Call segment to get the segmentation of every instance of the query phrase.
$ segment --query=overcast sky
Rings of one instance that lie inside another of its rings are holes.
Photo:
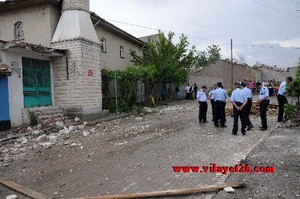
[[[175,32],[177,37],[182,33],[188,36],[189,43],[194,46],[199,50],[205,50],[209,45],[218,44],[221,48],[222,58],[230,58],[230,39],[233,39],[234,57],[236,59],[243,56],[248,64],[252,65],[257,61],[271,65],[276,65],[280,67],[286,67],[295,66],[300,56],[300,10],[300,0],[91,0],[91,10],[103,18],[131,34],[137,37],[149,35],[158,33],[158,31],[121,23],[122,22],[167,31],[171,31]]]

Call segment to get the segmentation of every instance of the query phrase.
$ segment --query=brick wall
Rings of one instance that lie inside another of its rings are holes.
[[[69,49],[68,64],[69,79],[67,79],[66,62],[66,57],[62,57],[53,59],[54,73],[54,92],[55,104],[65,108],[82,110],[82,112],[102,109],[101,75],[100,64],[100,51],[99,44],[80,39],[54,43],[53,42],[52,48]],[[89,71],[93,73],[89,76]]]
[[[63,7],[62,9],[63,11],[68,10],[78,10],[89,11],[89,0],[64,0],[63,3]]]

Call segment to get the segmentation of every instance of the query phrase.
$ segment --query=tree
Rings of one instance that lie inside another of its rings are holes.
[[[198,56],[197,63],[197,67],[203,67],[207,66],[212,63],[216,62],[217,60],[221,59],[221,53],[220,55],[221,48],[217,45],[208,46],[208,47],[206,51],[203,51],[197,52]]]
[[[300,59],[299,59],[297,72],[296,73],[296,77],[290,85],[289,84],[288,90],[291,95],[296,96],[298,100],[297,104],[300,105]]]
[[[171,32],[166,36],[160,31],[158,40],[154,41],[149,39],[147,42],[147,47],[144,53],[144,57],[139,57],[135,51],[131,51],[131,55],[133,56],[133,61],[136,66],[139,67],[142,72],[143,80],[149,82],[151,85],[161,83],[164,85],[169,82],[177,84],[181,84],[185,82],[188,76],[188,73],[193,66],[194,66],[197,59],[196,52],[195,48],[193,47],[189,51],[188,47],[189,43],[186,36],[182,35],[181,34],[179,43],[173,45],[172,41],[175,34]]]
[[[207,53],[208,51],[208,61],[209,63],[213,63],[218,60],[221,59],[221,55],[220,53],[221,49],[218,45],[214,45],[214,43],[212,46],[208,46]]]

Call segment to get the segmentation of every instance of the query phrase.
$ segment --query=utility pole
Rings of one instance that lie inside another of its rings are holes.
[[[231,38],[231,86],[232,86],[234,82],[233,81],[233,41]]]

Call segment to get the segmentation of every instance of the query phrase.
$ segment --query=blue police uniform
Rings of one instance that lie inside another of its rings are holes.
[[[283,81],[280,85],[277,95],[278,103],[278,109],[279,107],[278,114],[278,122],[282,122],[284,113],[284,106],[287,102],[288,103],[286,91],[286,87],[287,83],[286,81]]]
[[[199,114],[198,119],[199,117],[199,123],[203,122],[204,123],[208,122],[207,121],[207,116],[206,118],[207,112],[207,96],[205,92],[201,89],[201,90],[197,92],[197,99],[199,103]]]
[[[216,89],[214,89],[209,92],[209,93],[211,105],[212,111],[212,119],[213,117],[212,121],[214,121],[215,109],[214,96],[213,97],[215,90]]]
[[[253,126],[250,120],[250,113],[252,106],[253,95],[252,94],[252,90],[246,87],[244,87],[243,90],[247,98],[247,104],[245,108],[245,113],[246,111],[245,118],[246,127],[248,127],[248,129],[246,130],[250,130],[254,127]]]
[[[259,97],[258,99],[260,102],[260,111],[261,123],[262,125],[261,130],[267,130],[268,126],[267,125],[267,108],[269,104],[269,91],[267,87],[265,86],[263,86],[260,91]],[[267,99],[264,99],[265,98]]]
[[[213,95],[214,100],[215,108],[214,123],[216,127],[220,126],[218,124],[219,119],[220,119],[221,127],[226,127],[225,124],[225,112],[226,100],[228,96],[226,91],[223,89],[219,87],[215,90],[215,91]]]
[[[237,135],[238,127],[238,122],[239,116],[241,121],[242,126],[241,131],[244,136],[246,131],[245,129],[246,125],[245,120],[245,116],[246,112],[245,111],[245,106],[242,110],[238,110],[234,105],[233,113],[234,117],[234,121],[232,133],[233,135]],[[247,102],[247,96],[245,92],[242,89],[238,88],[232,92],[231,99],[231,101],[235,103],[238,107],[242,106],[243,104]]]

